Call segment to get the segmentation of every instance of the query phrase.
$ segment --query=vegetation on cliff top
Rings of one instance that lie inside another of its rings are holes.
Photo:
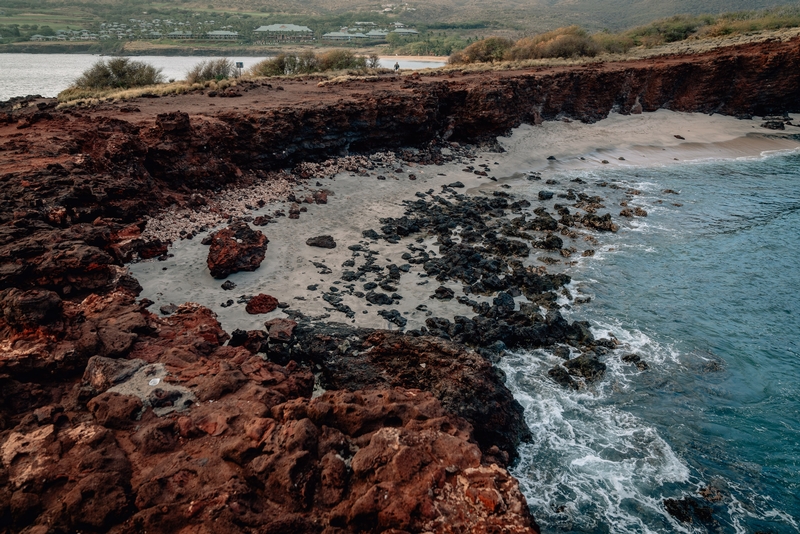
[[[552,58],[569,58],[592,57],[602,53],[624,53],[636,46],[651,47],[674,42],[735,35],[761,31],[800,27],[800,7],[783,7],[766,10],[695,16],[679,15],[660,20],[619,33],[601,32],[591,35],[584,29],[575,25],[523,38],[515,42],[493,37],[473,43],[462,50],[451,54],[449,62],[455,64]]]
[[[133,61],[127,58],[112,58],[106,61],[101,60],[85,71],[81,75],[75,82],[75,86],[80,89],[125,89],[158,84],[165,82],[160,70],[145,62]]]
[[[380,60],[376,53],[366,57],[357,55],[351,50],[337,49],[316,55],[311,49],[298,54],[280,54],[273,58],[267,59],[255,65],[250,69],[250,73],[255,76],[274,76],[308,74],[334,71],[351,70],[364,70],[368,68],[378,68]]]

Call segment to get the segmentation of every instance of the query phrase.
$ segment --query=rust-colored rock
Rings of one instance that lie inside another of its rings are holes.
[[[0,529],[11,532],[307,532],[326,531],[536,532],[516,481],[502,468],[526,433],[520,410],[493,368],[476,354],[453,343],[398,335],[273,323],[264,331],[247,332],[242,346],[224,346],[228,338],[210,310],[187,302],[167,317],[156,317],[134,301],[139,285],[125,273],[123,262],[165,254],[167,244],[142,240],[146,217],[167,206],[198,207],[223,185],[268,180],[276,170],[339,155],[344,151],[488,140],[520,124],[566,117],[592,123],[612,111],[638,113],[662,109],[750,116],[800,111],[800,58],[797,39],[726,47],[703,54],[626,62],[415,78],[413,91],[402,78],[380,77],[368,86],[356,80],[323,89],[303,81],[284,80],[280,92],[243,80],[238,99],[217,98],[212,113],[202,93],[58,110],[53,99],[27,98],[0,104],[0,340]],[[259,267],[268,240],[238,222],[224,232],[209,266],[216,277]],[[613,232],[616,226],[609,218],[581,217],[582,225]],[[311,400],[315,380],[312,369],[328,392]],[[299,216],[302,208],[293,204],[289,214]],[[324,203],[326,195],[314,194],[313,202]]]
[[[278,318],[266,322],[265,326],[267,329],[270,340],[284,343],[288,342],[292,339],[294,330],[297,325],[296,321],[289,319]]]
[[[259,267],[265,256],[268,240],[262,232],[251,229],[246,222],[237,222],[224,229],[218,231],[211,236],[211,240],[207,263],[212,276],[219,279],[226,278],[229,274],[242,271],[253,271]]]
[[[413,388],[431,391],[447,410],[467,420],[475,428],[475,437],[485,454],[492,454],[494,462],[505,465],[516,457],[516,449],[520,442],[530,438],[530,432],[524,421],[522,408],[505,387],[501,378],[485,358],[461,345],[430,336],[412,337],[386,331],[370,331],[339,327],[324,327],[304,324],[295,329],[296,343],[292,348],[292,356],[299,360],[307,360],[321,368],[323,386],[330,389],[362,389],[376,387],[396,387]]]
[[[249,301],[246,306],[246,312],[250,314],[260,314],[269,313],[278,308],[278,300],[274,297],[264,294],[258,294]]]

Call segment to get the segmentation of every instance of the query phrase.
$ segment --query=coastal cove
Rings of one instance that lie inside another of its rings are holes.
[[[87,100],[64,104],[41,96],[0,102],[0,509],[1,534],[29,531],[192,532],[421,532],[798,533],[798,411],[796,264],[800,135],[800,63],[796,35],[777,40],[737,43],[702,52],[606,62],[389,73],[369,77],[240,79],[235,85],[185,88],[183,94],[128,94],[124,100]]]
[[[287,316],[279,309],[263,317],[245,314],[243,303],[224,304],[230,297],[267,292],[304,314],[363,327],[398,328],[356,297],[344,297],[354,317],[333,310],[324,295],[348,267],[341,267],[354,253],[345,246],[363,242],[361,232],[379,226],[378,217],[400,217],[406,202],[459,180],[470,196],[506,192],[540,206],[539,191],[563,192],[571,188],[603,197],[610,212],[621,202],[646,210],[647,217],[621,218],[618,233],[596,235],[591,240],[565,238],[565,248],[578,247],[572,258],[535,252],[525,264],[547,266],[548,271],[568,274],[573,280],[560,301],[569,320],[588,320],[596,338],[612,337],[620,344],[601,358],[608,368],[603,379],[575,392],[550,379],[547,371],[564,360],[557,350],[512,351],[499,360],[509,387],[524,407],[534,441],[521,447],[519,464],[513,470],[544,532],[672,532],[684,527],[664,510],[664,499],[695,499],[713,511],[713,521],[699,527],[751,531],[796,532],[800,504],[789,490],[800,484],[794,468],[800,457],[792,431],[798,425],[797,340],[778,334],[798,315],[796,305],[780,289],[800,282],[800,270],[791,264],[791,255],[777,253],[789,263],[776,262],[769,251],[792,250],[799,195],[800,127],[776,136],[760,127],[758,120],[661,112],[636,116],[615,115],[592,125],[553,123],[521,128],[499,142],[505,153],[483,153],[451,165],[412,167],[414,182],[401,175],[378,180],[345,172],[321,183],[329,193],[327,205],[310,205],[297,221],[281,218],[264,228],[271,242],[261,270],[228,276],[236,289],[226,292],[204,266],[208,247],[199,243],[206,233],[174,243],[169,258],[129,266],[144,288],[141,296],[154,301],[153,309],[190,299],[214,310],[226,330],[259,328],[259,322]],[[403,299],[391,305],[408,321],[406,329],[419,329],[429,317],[471,316],[468,304],[429,298],[434,288],[413,268],[394,285]],[[407,241],[374,245],[382,262],[402,264]],[[338,246],[330,251],[305,246],[304,240],[322,230],[332,234]],[[498,181],[462,172],[463,165],[487,164]],[[289,204],[270,204],[249,214],[255,217],[289,209]],[[643,371],[620,358],[633,352],[649,367]],[[159,227],[192,227],[168,214]],[[437,251],[435,242],[427,240],[422,245]],[[458,296],[460,284],[447,284]]]

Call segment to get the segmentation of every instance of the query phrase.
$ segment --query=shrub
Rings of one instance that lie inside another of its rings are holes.
[[[669,18],[659,20],[645,26],[635,28],[626,33],[638,44],[642,44],[646,46],[652,46],[664,43],[669,43],[684,40],[696,34],[699,29],[714,22],[714,17],[707,15],[696,16],[684,15],[677,15]]]
[[[75,82],[76,88],[85,89],[130,88],[163,83],[163,77],[160,70],[144,62],[132,61],[127,58],[113,58],[106,61],[101,60],[85,71]]]
[[[226,79],[234,75],[235,69],[234,63],[230,60],[226,58],[219,58],[221,59],[202,61],[188,71],[186,81],[191,84],[201,82]]]
[[[286,74],[286,61],[287,55],[282,53],[272,58],[264,60],[254,65],[250,69],[250,74],[257,76],[277,76]]]
[[[370,54],[366,60],[367,66],[367,68],[375,69],[380,67],[380,58],[377,54],[373,53],[374,54]]]
[[[335,49],[318,56],[319,66],[319,70],[324,71],[354,69],[365,69],[367,65],[366,57],[356,56],[351,50]]]
[[[599,48],[603,51],[611,53],[622,53],[626,52],[636,45],[630,36],[603,32],[591,36]]]
[[[250,68],[250,73],[257,76],[270,76],[308,74],[327,71],[355,69],[362,70],[368,67],[376,69],[379,64],[379,57],[374,54],[368,58],[357,56],[349,50],[334,50],[317,56],[311,51],[306,51],[300,54],[280,54],[274,58],[266,59]]]
[[[584,56],[593,57],[599,53],[601,47],[583,29],[577,26],[572,26],[557,29],[553,31],[519,40],[507,52],[506,59],[515,60],[550,58],[570,58]]]
[[[454,53],[450,57],[448,62],[452,64],[483,62],[492,62],[502,60],[507,52],[514,44],[512,40],[498,37],[490,37],[473,43],[462,50]]]

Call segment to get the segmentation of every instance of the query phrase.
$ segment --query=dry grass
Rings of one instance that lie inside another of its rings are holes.
[[[67,89],[58,95],[59,107],[76,106],[96,104],[102,102],[122,102],[144,96],[163,96],[184,94],[193,91],[205,89],[216,90],[221,90],[238,85],[236,80],[224,79],[219,81],[214,80],[192,83],[184,81],[126,89],[115,89],[97,90],[81,89],[73,87]]]

